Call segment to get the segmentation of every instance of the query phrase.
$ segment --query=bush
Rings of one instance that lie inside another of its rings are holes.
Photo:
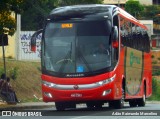
[[[159,88],[160,82],[158,82],[156,78],[153,78],[152,81],[152,96],[147,100],[160,100],[160,92],[159,94],[160,86]]]
[[[152,64],[157,64],[157,61],[153,61]]]
[[[160,69],[158,70],[153,70],[152,72],[152,76],[156,76],[160,75]]]
[[[17,79],[18,73],[18,69],[19,68],[15,67],[10,70],[9,71],[9,75],[13,80]]]
[[[9,69],[11,70],[7,70],[6,75],[7,73],[7,77],[9,77],[13,79],[13,80],[17,79],[18,73],[18,68],[16,67],[14,68]],[[3,72],[4,74],[4,69],[2,68],[0,68],[0,76],[1,76]]]

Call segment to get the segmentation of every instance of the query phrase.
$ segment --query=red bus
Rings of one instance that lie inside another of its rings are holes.
[[[32,37],[31,42],[32,49],[34,52],[36,45],[36,37],[42,32],[42,52],[41,56],[42,72],[42,86],[43,102],[55,102],[56,110],[64,110],[67,108],[76,108],[76,104],[81,103],[86,103],[87,108],[101,108],[104,103],[108,103],[110,107],[117,108],[122,108],[125,101],[129,103],[131,107],[140,106],[145,106],[145,99],[152,95],[152,90],[151,58],[149,37],[147,33],[147,27],[142,24],[132,16],[117,6],[111,5],[78,5],[74,6],[69,6],[57,8],[52,11],[46,20],[44,28],[36,32]]]

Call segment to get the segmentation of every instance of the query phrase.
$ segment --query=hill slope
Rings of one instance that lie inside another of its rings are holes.
[[[14,80],[11,79],[11,82],[10,82],[16,93],[19,100],[21,100],[23,102],[30,101],[34,101],[36,100],[35,96],[39,98],[41,98],[41,79],[40,62],[27,62],[11,60],[7,60],[6,62],[7,72],[7,76],[11,77],[14,73],[15,74],[17,78]],[[2,72],[3,68],[3,63],[1,59],[0,61],[0,72]]]

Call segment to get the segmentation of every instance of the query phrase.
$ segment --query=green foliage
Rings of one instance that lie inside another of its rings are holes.
[[[4,69],[0,67],[0,76],[4,73]]]
[[[49,16],[50,11],[57,7],[70,5],[85,4],[98,4],[103,3],[103,0],[24,0],[23,7],[22,18],[21,16],[22,20],[22,30],[37,30],[43,28],[44,24],[43,24],[48,14]]]
[[[157,61],[152,61],[152,64],[157,64]]]
[[[18,75],[18,69],[19,68],[16,67],[12,68],[8,70],[7,71],[7,77],[9,77],[13,79],[14,80],[16,80]],[[4,69],[2,68],[0,68],[0,77],[3,72],[4,74]]]
[[[154,58],[156,56],[152,55],[151,58]]]
[[[152,82],[152,89],[153,95],[156,94],[157,94],[158,90],[157,91],[158,87],[158,83],[155,77],[154,79],[153,77]]]
[[[140,4],[139,1],[135,0],[129,0],[126,2],[125,9],[126,11],[132,15],[137,18],[139,17],[141,13],[144,9],[143,5]]]
[[[152,96],[147,100],[160,100],[160,92],[159,94],[160,86],[160,82],[157,82],[159,81],[155,78],[153,78],[152,81]]]
[[[15,80],[17,79],[18,73],[18,68],[17,67],[13,67],[15,68],[11,68],[9,71],[9,74],[12,79]]]
[[[154,70],[152,74],[154,76],[159,76],[160,74],[160,70]]]
[[[22,0],[1,0],[0,3],[0,34],[7,34],[12,36],[14,33],[16,29],[16,25],[15,18],[14,19],[11,15],[12,11],[17,12],[15,13],[19,13],[20,12],[20,8],[19,6],[22,2]]]
[[[103,2],[103,0],[60,0],[59,5],[64,6],[68,5],[72,5],[85,4],[102,4]]]
[[[160,14],[159,16],[160,12],[159,13],[160,10],[160,6],[158,5],[149,5],[147,6],[146,7],[145,5],[144,10],[141,15],[144,16],[141,18],[146,19],[153,20],[154,22],[155,23],[160,24]]]
[[[147,5],[149,6],[145,6],[144,9],[144,10],[141,15],[141,19],[148,20],[153,20],[154,24],[154,29],[153,29],[155,34],[159,34],[160,30],[159,28],[160,20],[160,5]]]
[[[58,0],[24,0],[23,7],[23,11],[21,15],[22,15],[21,20],[22,18],[22,30],[37,30],[43,28],[43,24],[45,20],[45,19],[51,10],[58,6]]]
[[[153,70],[152,73],[153,76],[159,76],[160,74],[160,69],[158,70]]]

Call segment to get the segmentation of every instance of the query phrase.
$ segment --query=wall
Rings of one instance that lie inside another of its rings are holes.
[[[148,33],[151,38],[151,35],[153,35],[153,20],[139,20],[142,24],[146,25],[146,26],[148,29]]]
[[[107,4],[124,4],[127,3],[125,2],[129,0],[104,0],[104,2],[102,3]]]
[[[32,52],[31,49],[30,43],[31,44],[30,40],[32,35],[33,35],[34,31],[22,31],[20,32],[19,45],[19,52],[18,54],[19,60],[32,60],[37,61],[37,60],[39,61],[41,57],[41,37],[43,36],[39,35],[36,41],[36,52]]]
[[[117,3],[121,4],[124,4],[129,0],[104,0],[104,4],[119,4]],[[152,5],[153,4],[152,0],[137,0],[141,3],[140,4],[148,5]]]
[[[16,33],[12,36],[8,36],[8,46],[5,46],[5,56],[8,57],[12,58],[16,58],[16,52],[15,54],[16,50],[15,47],[15,43],[17,39],[16,38]],[[0,47],[0,58],[4,57],[3,56],[3,53],[1,45]],[[11,14],[12,19],[13,18],[15,18],[15,14],[13,11]]]
[[[8,46],[5,46],[5,55],[6,57],[15,58],[16,57],[15,52],[15,44],[16,38],[16,34],[12,35],[14,36],[8,36]],[[0,58],[4,57],[3,56],[3,55],[2,52],[3,54],[2,48],[0,45]]]
[[[145,5],[152,5],[153,3],[153,1],[151,0],[139,0],[140,4]]]

